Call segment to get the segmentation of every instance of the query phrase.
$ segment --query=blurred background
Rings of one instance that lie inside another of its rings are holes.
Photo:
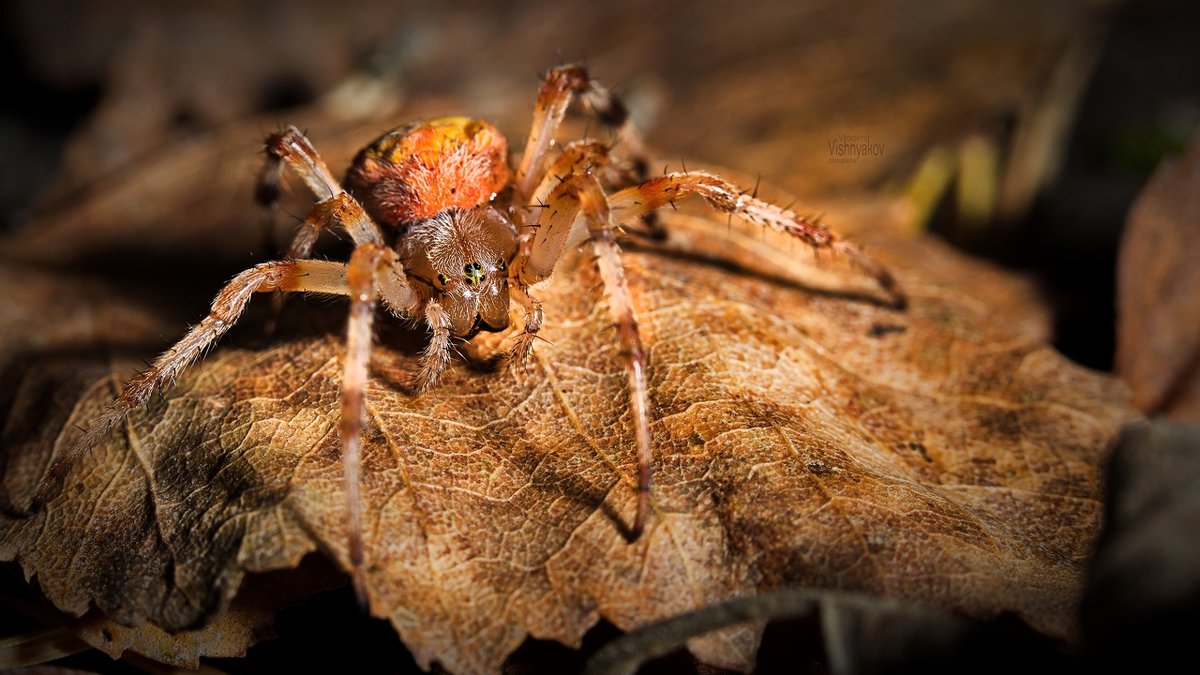
[[[631,0],[474,2],[268,1],[154,2],[138,0],[13,0],[1,9],[10,94],[0,105],[0,208],[6,229],[20,231],[110,179],[249,120],[244,145],[228,151],[251,156],[261,135],[284,123],[304,122],[319,140],[328,129],[366,128],[349,142],[350,149],[417,110],[465,113],[497,121],[513,140],[524,137],[540,73],[557,62],[581,61],[624,96],[659,157],[717,164],[780,187],[810,203],[864,193],[906,195],[917,207],[910,227],[932,231],[959,247],[1033,276],[1050,306],[1055,344],[1075,360],[1097,369],[1113,367],[1113,272],[1117,237],[1134,197],[1162,156],[1181,152],[1200,119],[1200,61],[1191,42],[1200,23],[1200,7],[1175,0],[1046,2],[938,1],[918,3],[809,1],[646,3]]]

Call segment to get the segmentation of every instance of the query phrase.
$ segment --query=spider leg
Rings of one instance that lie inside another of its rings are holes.
[[[571,228],[559,226],[558,234],[546,233],[558,244],[547,247],[545,237],[541,249],[548,263],[538,267],[539,271],[531,273],[527,266],[541,224],[536,221],[525,227],[518,239],[518,254],[513,264],[510,287],[510,299],[522,307],[526,314],[524,329],[509,352],[508,359],[514,363],[527,364],[537,333],[541,328],[544,316],[539,302],[527,293],[528,284],[546,277],[565,246],[565,240],[560,237],[567,234]],[[606,146],[596,141],[582,140],[569,143],[556,158],[533,194],[532,203],[549,207],[551,192],[568,175],[590,173],[604,184],[619,184],[628,178],[614,164]],[[583,241],[581,235],[575,243]]]
[[[287,258],[292,259],[307,259],[320,232],[327,227],[336,226],[345,230],[357,245],[371,242],[380,243],[384,241],[381,233],[362,208],[341,186],[311,143],[296,127],[289,127],[268,137],[264,144],[267,157],[260,175],[256,195],[259,203],[268,208],[274,208],[282,191],[280,183],[283,167],[288,167],[300,177],[317,201],[289,248]]]
[[[293,125],[285,129],[269,136],[264,142],[265,162],[259,175],[255,193],[256,199],[269,213],[273,213],[282,192],[282,176],[284,167],[288,167],[301,178],[314,197],[318,200],[295,235],[285,255],[288,260],[308,259],[322,230],[332,227],[340,228],[349,234],[356,245],[383,241],[382,234],[355,199],[344,191],[310,141]],[[280,294],[273,297],[271,316],[265,332],[272,333],[277,319],[283,308],[285,296]]]
[[[644,529],[648,513],[652,478],[652,463],[648,393],[645,370],[647,360],[615,236],[607,198],[599,182],[593,175],[577,173],[567,177],[550,193],[543,224],[536,229],[536,234],[518,254],[514,267],[519,263],[523,281],[531,282],[549,275],[569,240],[580,238],[579,220],[587,225],[582,238],[590,238],[607,298],[611,318],[616,328],[620,352],[625,362],[631,414],[635,430],[638,468],[636,517],[630,531],[632,538],[637,539]]]
[[[150,368],[128,383],[120,395],[81,438],[53,461],[34,495],[33,506],[44,504],[52,496],[62,477],[84,451],[96,445],[130,411],[141,406],[219,339],[240,317],[253,294],[257,292],[294,291],[347,295],[345,266],[341,263],[309,260],[269,262],[257,265],[239,274],[218,293],[212,304],[210,313],[178,342],[156,359]]]
[[[562,65],[548,72],[537,97],[533,121],[514,183],[518,198],[533,206],[545,205],[562,177],[577,173],[596,173],[603,185],[611,186],[643,181],[648,175],[648,161],[644,143],[630,119],[627,108],[620,98],[589,76],[585,68],[579,65]],[[524,269],[533,247],[539,218],[517,208],[519,232],[519,252],[510,276],[510,292],[526,310],[526,326],[510,353],[510,359],[524,363],[530,354],[537,329],[541,326],[541,306],[524,292],[529,277],[544,278],[560,255],[565,238],[560,241],[557,250],[539,256],[550,260],[544,274]],[[579,97],[587,109],[606,125],[617,129],[617,135],[632,159],[632,176],[624,175],[614,164],[606,146],[594,141],[578,141],[568,145],[549,167],[545,167],[549,149],[573,97]],[[656,229],[652,213],[644,219],[650,229]],[[565,227],[562,237],[572,228]]]
[[[561,124],[571,99],[578,96],[587,109],[606,125],[616,129],[618,137],[634,162],[635,170],[639,179],[647,176],[648,166],[644,144],[630,120],[627,107],[616,95],[590,77],[583,66],[573,64],[556,67],[548,72],[537,97],[533,121],[517,173],[515,183],[517,194],[527,198],[533,195],[535,187],[542,181],[544,165],[556,131]]]
[[[706,200],[713,208],[799,239],[815,250],[826,248],[843,255],[870,276],[888,296],[894,309],[904,309],[908,300],[892,274],[880,263],[857,247],[841,238],[822,224],[739,191],[737,187],[721,177],[704,172],[669,173],[619,191],[609,196],[609,203],[615,222],[625,222],[695,194]]]
[[[350,296],[350,310],[347,328],[346,355],[342,378],[340,434],[343,448],[344,489],[347,501],[347,532],[353,585],[361,606],[367,607],[364,566],[363,517],[360,490],[362,440],[365,412],[365,392],[373,337],[372,327],[377,297],[382,296],[387,305],[414,315],[419,309],[421,301],[409,286],[393,249],[380,244],[366,243],[355,248],[345,271],[346,294]]]
[[[574,173],[590,173],[597,178],[606,191],[618,190],[641,183],[647,179],[643,161],[630,167],[620,165],[612,158],[610,146],[595,141],[584,139],[567,144],[545,173],[532,198],[531,203],[538,206],[545,205],[551,191],[564,177]],[[657,241],[665,240],[668,236],[666,230],[659,221],[656,211],[641,215],[639,226],[632,226],[632,222],[626,221],[619,223],[634,234]]]
[[[631,171],[624,170],[614,162],[607,146],[597,141],[584,139],[568,143],[550,165],[531,197],[531,204],[539,205],[546,204],[552,190],[565,177],[575,173],[592,173],[607,190],[642,182],[644,178]]]
[[[311,257],[311,251],[322,231],[329,228],[338,228],[348,233],[356,245],[371,243],[382,244],[383,238],[375,224],[370,219],[359,202],[347,192],[341,192],[333,196],[318,202],[312,208],[292,242],[286,254],[288,259],[297,260]]]

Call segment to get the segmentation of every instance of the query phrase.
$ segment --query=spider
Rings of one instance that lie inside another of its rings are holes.
[[[651,495],[652,463],[647,361],[616,240],[620,224],[649,235],[663,227],[650,218],[656,210],[692,195],[701,197],[717,210],[788,234],[813,248],[837,251],[874,278],[898,310],[906,303],[901,289],[883,266],[818,222],[756,198],[715,174],[685,171],[648,178],[645,149],[620,99],[592,78],[581,65],[563,65],[548,71],[538,94],[532,124],[519,165],[510,165],[505,137],[491,123],[461,116],[416,122],[387,132],[356,154],[342,186],[303,133],[291,126],[265,140],[266,161],[255,190],[258,201],[269,208],[279,199],[284,168],[300,177],[316,201],[283,259],[259,264],[235,276],[217,295],[207,316],[124,388],[80,440],[55,459],[35,493],[34,506],[46,503],[75,459],[98,443],[123,417],[166,386],[238,321],[253,294],[282,291],[349,296],[349,310],[340,412],[349,551],[354,587],[365,603],[361,506],[359,488],[365,390],[377,303],[399,317],[424,323],[431,333],[414,386],[418,391],[430,388],[449,364],[453,340],[469,340],[479,332],[508,329],[510,304],[524,311],[524,321],[508,353],[511,362],[526,363],[545,317],[530,288],[550,276],[564,251],[590,242],[623,358],[635,434],[638,471],[636,513],[627,538],[634,542],[645,529]],[[615,132],[619,145],[612,147],[586,139],[571,142],[553,156],[554,137],[573,98]],[[346,233],[355,245],[347,263],[313,259],[311,253],[320,232],[332,228]],[[619,146],[630,155],[621,162],[610,152]]]

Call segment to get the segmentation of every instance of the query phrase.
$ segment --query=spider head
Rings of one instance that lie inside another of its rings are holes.
[[[507,218],[491,206],[483,206],[472,209],[447,209],[426,220],[411,226],[404,236],[402,245],[407,269],[429,281],[435,290],[435,298],[447,312],[450,318],[452,334],[457,337],[470,337],[480,330],[497,331],[507,328],[509,319],[508,265],[516,251],[515,228]]]

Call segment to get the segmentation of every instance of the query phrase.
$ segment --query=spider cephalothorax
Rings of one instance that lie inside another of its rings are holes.
[[[506,139],[488,122],[461,117],[448,117],[408,125],[388,132],[359,152],[347,173],[346,189],[363,204],[369,216],[396,237],[395,246],[409,278],[424,281],[449,316],[451,336],[468,338],[480,330],[499,331],[509,326],[507,267],[516,251],[516,226],[493,203],[508,185],[510,174]]]
[[[508,327],[509,319],[509,289],[507,277],[508,265],[516,251],[516,235],[514,226],[500,211],[488,205],[468,210],[453,208],[407,226],[397,246],[404,268],[430,284],[434,295],[450,316],[450,331],[454,337],[468,337],[478,330],[498,331]]]
[[[43,504],[74,460],[205,351],[237,321],[254,292],[297,291],[349,296],[350,305],[341,393],[341,433],[348,514],[349,556],[360,597],[365,597],[359,476],[365,390],[376,305],[380,300],[391,312],[425,324],[431,333],[415,387],[428,389],[449,364],[453,338],[469,339],[481,330],[496,331],[508,327],[511,303],[523,310],[525,323],[512,340],[511,360],[525,362],[544,320],[542,307],[530,292],[531,285],[551,275],[565,250],[586,242],[592,247],[625,368],[637,450],[638,492],[630,539],[638,538],[649,516],[652,460],[649,424],[652,415],[645,373],[647,362],[616,242],[617,229],[689,196],[700,196],[715,209],[788,234],[815,248],[838,251],[875,278],[894,306],[902,309],[905,298],[885,268],[820,224],[747,194],[719,176],[701,172],[668,173],[648,180],[644,152],[619,99],[589,77],[583,67],[570,65],[550,70],[539,93],[532,125],[519,166],[509,166],[507,141],[491,123],[462,117],[447,117],[403,126],[385,133],[358,154],[348,172],[345,191],[302,132],[290,127],[269,137],[257,196],[270,207],[277,200],[284,166],[302,179],[317,200],[283,260],[263,263],[242,272],[219,292],[208,315],[131,383],[82,438],[54,461],[33,502]],[[625,159],[616,159],[608,145],[585,139],[569,143],[551,157],[552,142],[571,100],[576,97],[604,124],[615,128]],[[319,233],[330,227],[346,232],[356,245],[347,263],[310,258]]]

